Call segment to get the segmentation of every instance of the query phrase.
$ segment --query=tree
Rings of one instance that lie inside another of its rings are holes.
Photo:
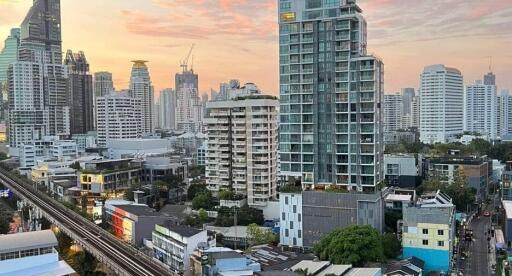
[[[382,235],[382,241],[383,253],[385,257],[389,259],[393,259],[400,255],[401,248],[401,244],[395,234],[391,233],[386,233]]]
[[[475,189],[467,186],[468,181],[466,176],[462,167],[459,167],[454,173],[453,183],[447,187],[443,188],[442,191],[452,198],[453,203],[456,207],[457,211],[466,212],[469,206],[475,203],[475,199],[476,191]]]
[[[205,184],[198,183],[194,183],[190,185],[187,191],[187,196],[188,200],[193,200],[196,195],[200,193],[204,193],[209,191],[208,190]]]
[[[472,140],[469,145],[469,147],[472,153],[474,154],[483,155],[487,155],[490,150],[492,146],[491,143],[483,139],[479,138]]]
[[[208,191],[209,192],[204,192],[196,195],[192,201],[192,207],[194,210],[198,210],[202,208],[208,210],[212,208],[215,204],[214,200],[210,192]]]
[[[237,213],[237,225],[247,226],[254,223],[261,226],[264,222],[264,217],[262,211],[258,209],[252,208],[246,205],[245,205],[238,209],[235,207],[231,208],[223,207],[218,210],[218,215],[214,225],[224,227],[229,227],[234,225],[234,214]]]
[[[247,232],[249,243],[252,246],[265,244],[269,244],[275,241],[276,239],[275,235],[268,229],[262,229],[261,227],[254,223],[251,224],[247,226]]]
[[[8,216],[4,214],[0,214],[0,234],[6,234],[9,232],[10,228],[10,224],[11,220]]]
[[[81,169],[80,163],[77,161],[75,162],[70,165],[69,166],[69,167],[78,171],[82,170]]]
[[[201,222],[202,223],[203,223],[207,222],[208,218],[208,214],[206,210],[202,208],[199,211],[198,217]]]
[[[322,260],[327,260],[335,264],[351,264],[355,266],[364,266],[367,262],[380,261],[384,259],[381,236],[377,231],[369,225],[353,225],[346,228],[334,230],[330,233],[323,236],[318,243],[314,244],[314,253]]]
[[[190,175],[193,179],[194,178],[206,175],[205,174],[205,167],[203,166],[195,166],[190,168]]]
[[[397,210],[386,210],[385,213],[385,221],[386,231],[389,232],[395,232],[397,229],[397,222],[403,218],[402,212]]]

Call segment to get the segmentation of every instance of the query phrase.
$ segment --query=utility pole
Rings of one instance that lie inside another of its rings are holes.
[[[234,211],[234,229],[235,233],[234,244],[234,250],[237,250],[237,216],[238,210],[235,206]]]

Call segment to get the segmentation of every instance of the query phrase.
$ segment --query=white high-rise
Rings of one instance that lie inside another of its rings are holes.
[[[512,134],[512,97],[510,95],[508,90],[503,90],[497,98],[497,102],[498,108],[497,117],[499,133],[500,138],[503,138]]]
[[[264,206],[270,200],[276,198],[277,178],[278,118],[278,111],[279,102],[275,97],[258,94],[248,97],[239,97],[233,100],[219,101],[211,101],[207,103],[207,114],[204,119],[207,128],[208,140],[206,175],[208,189],[216,193],[222,190],[232,190],[237,193],[247,195],[249,206]]]
[[[463,78],[460,71],[454,68],[450,68],[439,64],[437,65],[431,65],[426,67],[421,75],[420,90],[420,140],[424,143],[432,144],[437,143],[444,143],[449,141],[459,134],[463,133],[464,109],[464,95]]]
[[[147,65],[146,64],[147,61],[139,60],[134,60],[132,69],[131,73],[130,84],[130,96],[134,98],[140,99],[142,107],[142,126],[143,134],[152,134],[154,131],[154,101],[153,88],[150,77]]]
[[[401,129],[403,112],[403,97],[398,93],[394,94],[388,94],[384,95],[384,132],[392,132]]]
[[[9,141],[11,154],[18,154],[17,149],[26,143],[30,143],[35,140],[40,140],[45,136],[58,136],[62,137],[70,135],[69,110],[67,103],[67,69],[62,63],[61,31],[60,0],[35,0],[21,25],[20,44],[18,50],[18,60],[9,65],[8,74],[9,122]]]
[[[128,93],[124,92],[114,92],[96,99],[97,129],[97,134],[98,146],[102,147],[106,147],[109,139],[120,139],[137,138],[141,137],[143,132],[142,125],[142,108],[141,99],[129,97]]]
[[[166,88],[160,92],[159,105],[159,112],[160,128],[167,130],[174,130],[176,127],[176,91],[170,88]]]
[[[495,140],[498,135],[498,130],[497,123],[498,125],[497,90],[496,85],[488,84],[484,84],[482,80],[478,80],[474,84],[466,85],[464,99],[464,130],[467,131],[477,132],[488,137],[488,139]]]
[[[203,108],[202,102],[198,90],[198,75],[193,72],[195,71],[184,68],[183,72],[176,75],[175,79],[176,89],[176,127],[178,130],[192,132],[199,132],[202,130]]]

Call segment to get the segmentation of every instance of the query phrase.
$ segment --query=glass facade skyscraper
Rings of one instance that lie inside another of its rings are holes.
[[[9,64],[17,60],[17,55],[19,43],[20,35],[20,28],[14,28],[10,30],[10,35],[5,39],[4,47],[0,53],[0,83],[7,82],[7,72]]]
[[[300,179],[304,187],[320,189],[328,185],[336,185],[343,189],[367,192],[374,191],[376,186],[383,178],[383,131],[382,127],[383,71],[383,62],[377,58],[366,53],[366,22],[362,15],[362,11],[354,0],[279,0],[280,78],[281,122],[280,139],[281,177]]]

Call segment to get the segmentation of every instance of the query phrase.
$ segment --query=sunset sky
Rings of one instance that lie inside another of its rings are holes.
[[[166,87],[174,87],[174,74],[180,70],[179,63],[186,55],[191,45],[195,43],[194,58],[194,69],[199,75],[201,92],[217,89],[220,82],[235,78],[245,82],[256,82],[266,93],[278,94],[278,73],[277,0],[62,0],[63,49],[83,50],[90,63],[93,72],[103,70],[112,71],[117,89],[127,88],[131,65],[130,60],[137,59],[149,60],[150,73],[156,91]],[[368,51],[382,58],[385,64],[385,89],[387,93],[397,91],[403,87],[418,87],[419,75],[425,65],[440,63],[461,69],[465,83],[470,83],[488,71],[490,56],[494,57],[492,69],[496,73],[499,90],[512,87],[512,0],[359,0],[368,22]],[[20,25],[33,0],[0,0],[0,41],[7,37],[10,28]]]

